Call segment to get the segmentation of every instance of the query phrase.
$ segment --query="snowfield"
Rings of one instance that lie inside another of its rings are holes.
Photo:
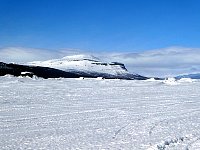
[[[157,81],[153,80],[145,81],[121,80],[81,79],[50,79],[46,80],[40,79],[20,78],[8,77],[0,77],[0,150],[21,149],[30,149],[73,150],[88,149],[95,150],[99,149],[110,150],[189,150],[200,150],[200,80],[162,81]]]

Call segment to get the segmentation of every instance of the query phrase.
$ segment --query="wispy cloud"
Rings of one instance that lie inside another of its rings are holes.
[[[43,60],[52,58],[53,55],[57,55],[55,52],[55,54],[46,50],[38,49],[27,48],[15,47],[9,47],[7,48],[1,48],[0,51],[0,61],[7,62],[12,62],[21,63],[29,61],[38,60]]]
[[[16,47],[8,47],[4,48],[0,48],[0,61],[6,62],[8,63],[12,62],[19,63],[25,63],[27,62],[41,60],[39,61],[45,60],[59,58],[63,57],[67,55],[71,55],[79,53],[81,53],[80,50],[70,49],[55,50],[39,49],[30,48]]]
[[[112,60],[116,61],[120,61],[126,64],[127,68],[132,72],[136,72],[142,74],[152,76],[173,76],[179,74],[189,73],[194,72],[200,72],[200,49],[196,48],[171,47],[170,48],[160,49],[138,53],[129,53],[111,54],[107,57],[109,60],[109,56]]]
[[[112,52],[100,53],[93,53],[93,55],[99,57],[103,60],[109,62],[115,61],[124,63],[130,72],[134,72],[140,74],[150,76],[173,76],[179,74],[189,73],[200,72],[200,48],[193,48],[173,47],[168,48],[154,50],[138,53],[116,53]],[[8,62],[12,62],[23,63],[38,60],[46,60],[55,58],[59,58],[63,57],[67,55],[80,54],[89,54],[90,52],[83,51],[79,50],[70,49],[56,50],[53,51],[49,50],[37,49],[14,47],[4,48],[0,49],[0,61]]]

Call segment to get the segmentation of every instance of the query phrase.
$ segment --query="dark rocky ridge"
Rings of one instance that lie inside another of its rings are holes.
[[[104,73],[94,73],[96,72],[91,73],[87,73],[79,71],[69,71],[71,72],[64,71],[57,69],[47,67],[35,66],[22,65],[14,64],[8,64],[1,62],[0,63],[0,76],[3,76],[8,74],[16,76],[22,76],[22,73],[25,72],[29,72],[27,75],[31,77],[34,75],[38,77],[41,77],[46,79],[49,78],[61,78],[59,77],[66,78],[77,78],[82,77],[91,78],[102,77],[106,79],[118,79],[135,80],[133,79],[140,80],[145,80],[149,78],[143,76],[130,74],[118,75],[112,75]]]
[[[67,72],[52,68],[35,66],[29,66],[14,64],[8,64],[0,62],[0,76],[4,76],[4,75],[8,74],[16,76],[21,76],[21,73],[24,72],[31,72],[33,76],[34,75],[47,79],[48,78],[57,78],[61,77],[68,78],[76,78],[81,77],[77,74]]]

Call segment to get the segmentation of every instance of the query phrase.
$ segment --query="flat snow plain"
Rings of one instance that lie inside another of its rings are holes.
[[[200,81],[197,80],[192,82],[187,80],[173,84],[161,81],[137,81],[115,80],[106,80],[86,79],[82,80],[72,79],[47,79],[49,80],[39,79],[35,80],[28,78],[4,77],[0,77],[0,150],[17,149],[51,149],[55,150],[60,149],[62,150],[67,149],[71,150],[90,149],[133,150],[196,150],[200,149]]]

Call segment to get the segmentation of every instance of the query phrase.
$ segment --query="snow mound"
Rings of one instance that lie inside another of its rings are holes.
[[[101,77],[97,77],[96,80],[103,80],[105,78]]]
[[[84,80],[84,77],[80,77],[75,80]]]
[[[156,81],[155,78],[150,78],[145,81]]]
[[[188,82],[191,83],[194,81],[193,79],[189,78],[182,78],[179,80],[177,81],[182,83],[183,82],[187,82],[188,84]]]
[[[175,78],[168,78],[164,80],[163,83],[167,85],[178,85],[179,84],[176,80]]]

